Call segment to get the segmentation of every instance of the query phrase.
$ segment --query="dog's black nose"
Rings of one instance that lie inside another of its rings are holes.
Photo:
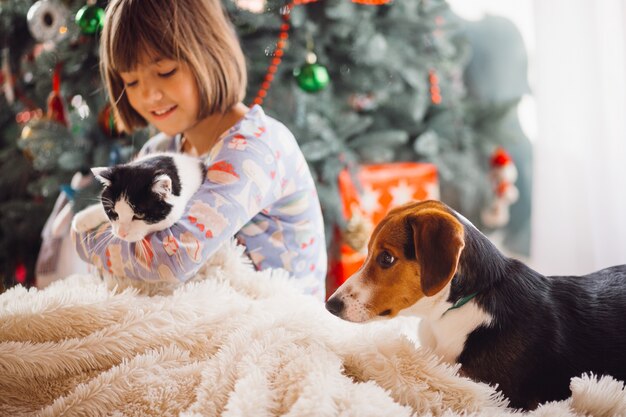
[[[339,298],[338,297],[334,298],[331,297],[326,303],[325,305],[326,309],[334,315],[339,316],[342,311],[344,307],[344,305],[343,301]]]

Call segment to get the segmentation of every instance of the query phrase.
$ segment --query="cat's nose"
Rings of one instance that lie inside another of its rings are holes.
[[[117,224],[116,233],[119,237],[124,238],[128,236],[131,227],[127,224],[120,222],[121,223]]]

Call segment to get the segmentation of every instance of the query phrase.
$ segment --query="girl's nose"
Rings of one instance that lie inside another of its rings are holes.
[[[147,101],[151,102],[155,102],[161,100],[163,96],[163,94],[161,90],[158,86],[152,85],[145,85],[142,91],[142,97]]]

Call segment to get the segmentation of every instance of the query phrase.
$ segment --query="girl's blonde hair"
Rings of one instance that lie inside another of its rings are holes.
[[[237,35],[224,10],[220,0],[112,0],[107,7],[104,27],[102,32],[100,48],[100,70],[108,90],[110,101],[121,128],[128,132],[147,125],[146,120],[132,108],[124,91],[124,84],[119,74],[135,69],[142,54],[185,62],[189,65],[195,77],[201,102],[198,117],[202,118],[218,112],[223,113],[244,98],[247,81],[245,59]]]

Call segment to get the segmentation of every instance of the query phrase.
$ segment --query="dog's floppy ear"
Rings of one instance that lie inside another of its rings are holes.
[[[464,230],[462,225],[455,217],[448,213],[440,210],[428,210],[414,215],[408,218],[412,228],[416,258],[420,264],[420,275],[422,291],[428,296],[432,296],[441,290],[453,277],[457,269],[461,252],[464,246]]]

